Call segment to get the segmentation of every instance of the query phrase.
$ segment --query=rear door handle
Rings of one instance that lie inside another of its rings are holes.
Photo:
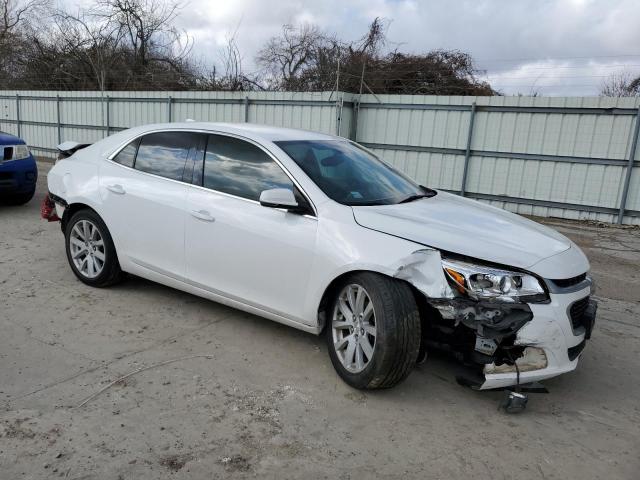
[[[125,194],[125,190],[124,189],[121,185],[117,184],[112,184],[114,185],[107,185],[106,189],[107,188],[110,191],[116,194],[121,195]]]
[[[205,210],[201,210],[197,211],[193,210],[191,213],[192,216],[200,220],[209,222],[213,222],[216,220],[215,219],[209,212]]]

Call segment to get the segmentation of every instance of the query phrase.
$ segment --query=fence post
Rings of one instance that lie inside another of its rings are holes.
[[[633,171],[640,128],[640,108],[639,106],[635,120],[628,161],[623,188],[620,205],[617,223],[622,225],[627,200],[631,177]]]
[[[21,133],[20,112],[20,103],[19,94],[16,93],[16,114],[17,132],[17,136],[21,138]]]
[[[56,104],[57,126],[57,130],[58,144],[62,144],[61,120],[60,101],[60,97],[57,93],[56,98]]]
[[[357,142],[358,124],[360,108],[360,100],[353,100],[352,107],[352,116],[351,120],[349,137],[352,141]]]
[[[247,123],[249,122],[249,97],[247,96],[245,96],[244,101],[244,122]]]
[[[110,136],[110,98],[108,94],[106,97],[105,103],[106,123],[105,128],[106,126],[106,136]]]
[[[340,134],[340,129],[341,113],[341,109],[340,102],[337,98],[335,103],[336,111],[336,118],[335,116],[336,122],[336,131],[335,133],[338,137]]]
[[[464,197],[466,192],[467,179],[469,166],[471,147],[472,140],[473,134],[474,123],[476,108],[476,104],[474,101],[471,106],[469,122],[467,142],[466,146],[464,162],[462,181],[460,195]]]
[[[336,136],[340,136],[341,125],[342,119],[342,110],[344,102],[344,98],[338,99],[337,95],[336,98],[336,104],[335,102],[336,108]]]
[[[173,102],[172,96],[169,96],[167,100],[167,113],[168,123],[172,122],[172,100]]]

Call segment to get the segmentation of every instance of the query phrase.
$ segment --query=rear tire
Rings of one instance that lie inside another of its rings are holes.
[[[371,272],[363,272],[351,275],[340,285],[333,301],[325,334],[331,360],[336,371],[347,384],[357,389],[379,389],[392,387],[405,379],[415,366],[419,351],[421,336],[421,324],[418,308],[410,287],[404,282]]]
[[[106,225],[97,213],[89,209],[83,209],[73,214],[71,218],[66,222],[65,237],[65,248],[70,267],[77,278],[87,285],[100,288],[109,286],[119,282],[125,277],[119,264],[114,244]]]

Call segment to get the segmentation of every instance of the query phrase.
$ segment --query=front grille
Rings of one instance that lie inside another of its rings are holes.
[[[13,187],[16,183],[13,172],[0,172],[0,186],[7,187]]]
[[[584,321],[584,315],[589,305],[589,297],[587,296],[571,305],[569,312],[570,319],[574,330],[579,328],[583,326]]]
[[[563,279],[559,279],[551,280],[557,287],[562,288],[567,288],[578,284],[585,280],[587,275],[586,272],[582,274],[574,277]]]

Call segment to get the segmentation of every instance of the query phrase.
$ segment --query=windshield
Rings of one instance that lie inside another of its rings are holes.
[[[350,205],[385,205],[399,203],[431,195],[427,191],[387,165],[369,152],[348,141],[330,140],[326,141],[280,141],[275,143],[290,156],[327,196],[341,204]]]

